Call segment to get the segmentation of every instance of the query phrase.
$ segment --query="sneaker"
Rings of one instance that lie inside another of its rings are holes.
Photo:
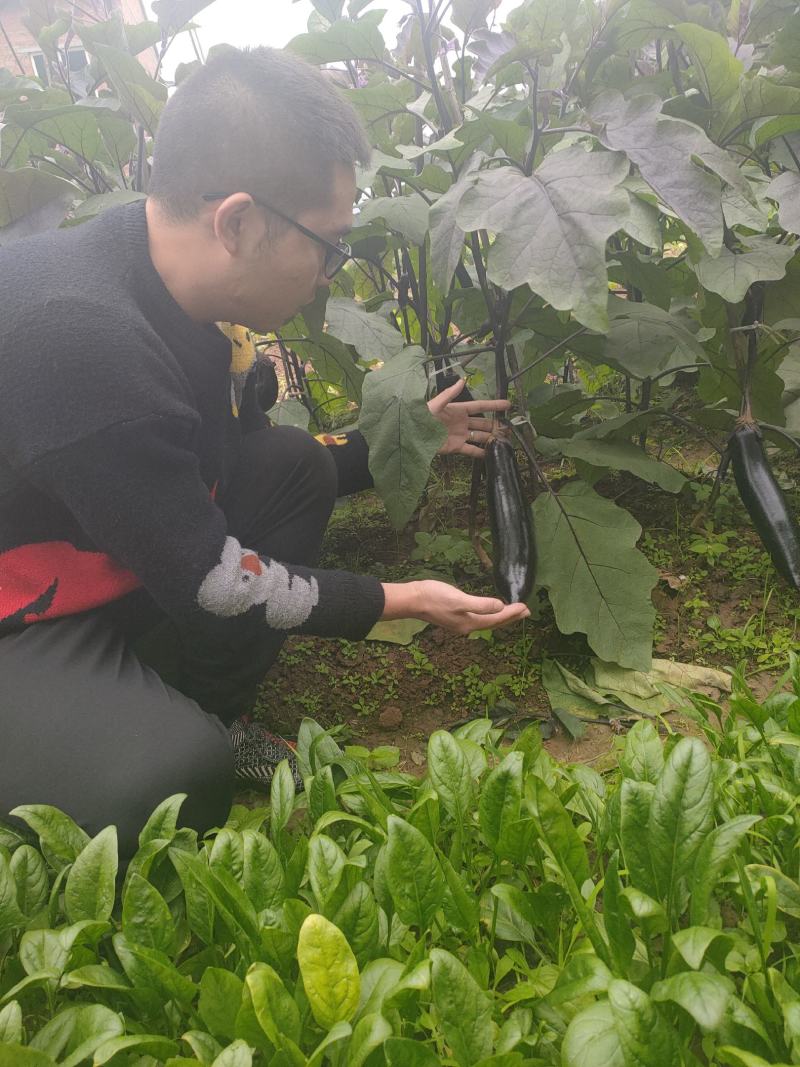
[[[237,719],[232,725],[229,730],[234,752],[235,779],[253,789],[258,789],[268,793],[276,769],[280,761],[287,760],[293,777],[296,791],[302,791],[303,783],[299,772],[293,744],[279,736],[268,731],[262,724],[244,719]]]

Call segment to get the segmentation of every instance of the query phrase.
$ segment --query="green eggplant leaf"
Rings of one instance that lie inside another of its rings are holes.
[[[752,284],[756,282],[778,280],[784,277],[787,265],[795,250],[791,247],[776,243],[777,239],[765,236],[746,237],[747,250],[737,254],[724,247],[715,259],[705,254],[694,266],[698,279],[705,289],[717,293],[730,303],[737,303],[742,300]]]
[[[426,401],[428,383],[423,349],[410,346],[381,368],[370,373],[364,382],[362,407],[359,426],[369,446],[369,467],[392,523],[399,529],[409,520],[427,483],[431,462],[447,436],[446,428],[429,412]]]
[[[367,312],[357,301],[341,297],[332,297],[327,301],[326,314],[328,333],[356,349],[363,360],[368,361],[379,360],[385,362],[398,354],[403,349],[404,343],[402,334],[388,323],[387,319],[376,313]]]
[[[461,199],[456,216],[458,225],[466,231],[487,228],[498,235],[488,257],[487,274],[494,283],[510,291],[525,284],[559,310],[571,310],[578,322],[602,332],[608,327],[607,307],[608,291],[604,244],[610,235],[620,229],[629,212],[628,193],[620,186],[629,169],[624,155],[614,152],[589,153],[576,146],[548,155],[530,178],[514,168],[498,168],[481,171]]]
[[[582,484],[573,483],[563,487],[557,496],[551,492],[541,494],[534,503],[533,510],[539,559],[537,583],[547,589],[559,629],[563,633],[584,632],[592,648],[602,660],[645,671],[650,670],[655,613],[649,594],[656,583],[658,572],[634,546],[642,529],[631,515]]]
[[[302,34],[293,38],[286,47],[290,51],[313,63],[322,64],[353,60],[382,60],[385,53],[385,45],[379,29],[379,21],[365,16],[355,22],[343,19],[337,21],[324,31]]]
[[[710,256],[718,255],[722,247],[723,221],[720,178],[748,198],[752,195],[732,156],[708,139],[701,128],[683,120],[661,115],[662,99],[644,92],[626,101],[618,91],[598,94],[592,104],[589,116],[602,127],[601,139],[608,148],[624,152],[639,169],[642,176],[667,207],[676,213],[702,241]]]

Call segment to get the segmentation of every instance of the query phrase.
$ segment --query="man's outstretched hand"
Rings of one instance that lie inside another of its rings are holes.
[[[421,580],[407,583],[384,583],[385,604],[382,620],[414,618],[437,625],[457,634],[466,634],[479,629],[494,629],[512,624],[528,617],[531,611],[522,603],[507,605],[497,598],[475,596],[466,593],[446,583],[434,580]]]
[[[506,412],[510,406],[509,400],[475,400],[460,402],[456,399],[464,388],[465,380],[461,379],[453,385],[443,390],[428,402],[428,409],[447,428],[448,436],[438,453],[459,453],[472,458],[484,458],[486,445],[491,435],[493,420],[483,417],[484,412]]]

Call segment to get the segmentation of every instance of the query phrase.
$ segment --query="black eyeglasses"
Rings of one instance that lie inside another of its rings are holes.
[[[302,233],[324,247],[326,251],[323,267],[323,272],[326,279],[331,280],[352,256],[351,246],[340,239],[337,243],[330,242],[274,207],[248,193],[254,202],[293,226]],[[210,202],[227,198],[231,194],[225,193],[202,194],[202,200]]]

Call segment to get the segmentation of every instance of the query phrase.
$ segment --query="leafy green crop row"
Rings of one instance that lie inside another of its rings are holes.
[[[794,659],[781,687],[760,704],[736,674],[730,715],[697,693],[681,699],[702,736],[660,738],[654,723],[641,720],[621,743],[619,770],[605,778],[587,766],[561,767],[544,752],[536,729],[527,729],[508,750],[488,719],[430,737],[427,778],[371,772],[347,757],[315,722],[303,721],[298,750],[307,793],[296,798],[286,764],[278,770],[268,808],[235,807],[227,825],[199,844],[193,831],[176,827],[182,797],[165,800],[142,830],[139,850],[123,874],[118,869],[115,829],[109,826],[92,840],[56,809],[32,805],[16,810],[38,837],[38,849],[7,829],[0,845],[0,1067],[76,1067],[80,1064],[311,1067],[478,1067],[661,1067],[708,1064],[748,1067],[800,1061],[799,871],[800,660]]]

